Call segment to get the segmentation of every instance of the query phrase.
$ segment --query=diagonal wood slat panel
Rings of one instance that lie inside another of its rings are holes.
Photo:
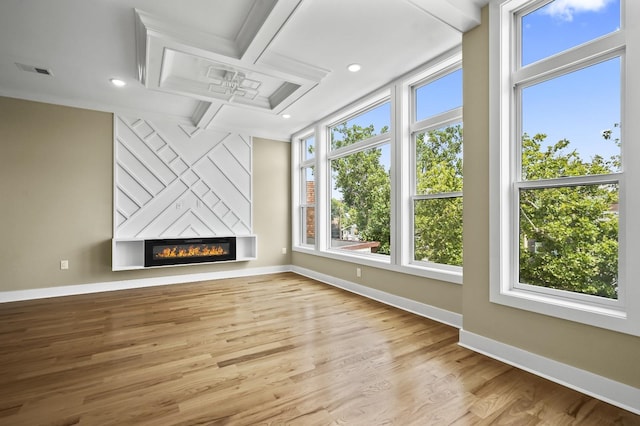
[[[167,122],[153,122],[141,119],[117,116],[115,122],[115,180],[114,189],[116,193],[114,210],[116,218],[114,238],[154,238],[165,237],[227,235],[246,235],[252,233],[252,210],[251,139],[246,136],[192,128]]]
[[[495,425],[639,425],[640,417],[459,346],[456,329],[292,273],[279,274],[0,304],[0,425],[199,425]]]

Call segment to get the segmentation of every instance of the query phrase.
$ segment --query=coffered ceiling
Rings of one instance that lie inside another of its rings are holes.
[[[459,44],[463,32],[479,24],[480,8],[489,0],[181,0],[3,0],[0,4],[0,95],[154,118],[166,118],[198,127],[241,132],[264,137],[287,139],[296,131],[385,84]],[[109,82],[110,78],[120,78],[128,85],[117,89]],[[347,65],[358,62],[363,68],[357,73],[348,72]]]

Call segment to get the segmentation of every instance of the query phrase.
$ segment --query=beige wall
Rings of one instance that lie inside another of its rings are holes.
[[[640,353],[640,338],[490,303],[489,296],[489,149],[488,30],[488,15],[486,7],[483,11],[482,25],[464,35],[463,41],[465,152],[465,162],[464,257],[463,322],[465,330],[589,371],[635,387],[640,387],[640,370],[638,357]]]
[[[18,290],[205,272],[284,265],[291,264],[290,254],[281,255],[283,246],[290,252],[290,143],[254,138],[253,161],[253,189],[254,231],[258,236],[258,257],[256,261],[134,271],[111,272],[113,156],[113,121],[112,114],[0,97],[0,231],[3,241],[0,245],[0,291]],[[59,261],[69,259],[70,270],[60,270]]]

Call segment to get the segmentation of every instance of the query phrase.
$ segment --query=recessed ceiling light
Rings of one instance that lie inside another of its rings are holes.
[[[126,82],[120,79],[114,78],[110,79],[110,81],[114,86],[118,87],[122,87],[126,85]]]
[[[287,119],[291,118],[291,115],[290,114],[284,114],[281,116],[285,119]]]
[[[355,63],[348,65],[347,69],[351,72],[357,72],[361,69],[361,65],[356,63]]]

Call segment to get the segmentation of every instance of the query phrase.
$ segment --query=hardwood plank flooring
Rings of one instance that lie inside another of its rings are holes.
[[[447,425],[640,425],[640,417],[628,412],[458,346],[459,330],[291,273],[0,304],[0,425]]]

